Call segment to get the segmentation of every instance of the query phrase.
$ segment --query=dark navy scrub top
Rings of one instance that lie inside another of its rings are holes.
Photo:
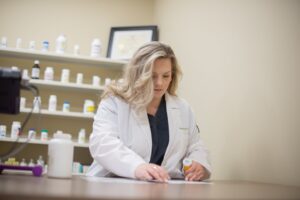
[[[152,149],[150,163],[154,163],[158,165],[161,165],[169,142],[169,130],[167,113],[166,106],[165,96],[163,96],[161,100],[160,104],[156,113],[155,116],[148,114],[148,118],[150,126],[152,138]]]

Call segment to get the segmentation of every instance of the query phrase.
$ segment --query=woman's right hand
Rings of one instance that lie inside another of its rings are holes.
[[[167,182],[170,178],[167,172],[163,167],[150,163],[145,163],[138,166],[135,171],[135,177],[140,180],[146,180],[148,181],[153,180],[161,182]]]

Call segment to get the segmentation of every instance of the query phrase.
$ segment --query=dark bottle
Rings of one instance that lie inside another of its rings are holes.
[[[34,64],[32,68],[31,78],[34,79],[39,79],[40,75],[40,69],[39,62],[40,61],[36,60],[35,59]]]

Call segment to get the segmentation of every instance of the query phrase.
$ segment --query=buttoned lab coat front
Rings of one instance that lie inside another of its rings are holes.
[[[119,97],[111,96],[102,100],[94,118],[93,131],[90,137],[89,148],[94,161],[88,170],[87,176],[107,176],[116,175],[124,177],[135,178],[135,170],[137,166],[143,163],[147,163],[150,161],[152,145],[152,140],[150,127],[146,110],[138,111]],[[203,165],[210,174],[211,168],[208,159],[208,153],[199,135],[195,120],[192,112],[188,104],[183,99],[167,94],[165,94],[169,129],[169,143],[163,161],[161,165],[167,170],[171,178],[184,178],[181,172],[182,166],[182,160],[185,158],[193,159]]]

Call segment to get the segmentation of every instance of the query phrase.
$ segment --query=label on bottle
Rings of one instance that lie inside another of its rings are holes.
[[[32,78],[35,79],[39,79],[40,69],[35,67],[33,68],[32,69]]]

